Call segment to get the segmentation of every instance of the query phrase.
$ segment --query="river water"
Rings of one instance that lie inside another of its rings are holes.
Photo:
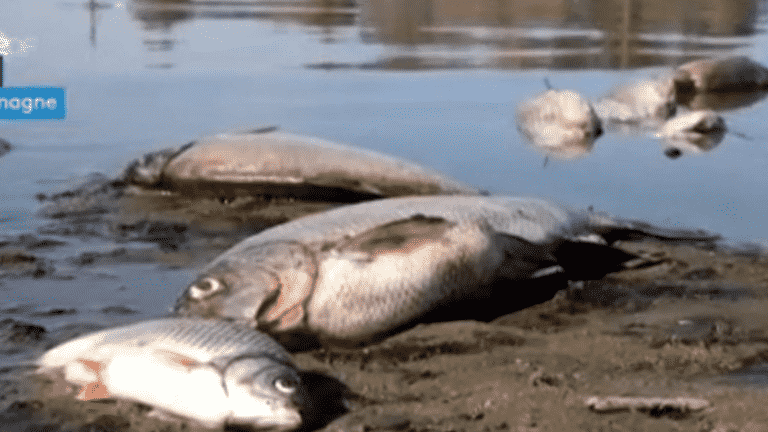
[[[695,2],[679,8],[652,1],[531,3],[487,2],[430,2],[294,3],[284,0],[273,2],[64,2],[57,0],[6,1],[0,21],[0,49],[5,53],[4,86],[65,86],[68,97],[66,120],[0,121],[0,134],[17,148],[0,160],[0,231],[20,232],[36,226],[34,194],[53,190],[94,171],[113,175],[130,160],[147,151],[180,144],[207,134],[276,124],[285,130],[344,142],[413,160],[497,194],[535,195],[661,224],[707,228],[738,242],[759,242],[768,237],[762,195],[768,186],[766,103],[722,112],[731,132],[715,149],[671,160],[663,155],[664,144],[649,134],[612,133],[600,138],[590,154],[574,160],[549,160],[524,142],[514,126],[515,105],[543,91],[545,77],[555,87],[573,89],[594,100],[621,83],[658,74],[690,58],[705,55],[743,54],[768,65],[763,2]]]
[[[141,154],[221,132],[275,124],[287,131],[339,141],[409,159],[496,194],[540,196],[662,225],[704,228],[721,234],[733,242],[768,244],[768,226],[765,221],[768,157],[768,104],[764,101],[721,112],[730,131],[717,147],[671,159],[664,155],[665,144],[648,133],[612,131],[601,137],[590,152],[571,160],[550,159],[523,141],[515,126],[515,108],[519,103],[545,90],[545,79],[555,87],[575,90],[594,100],[620,84],[660,74],[694,57],[742,54],[768,66],[768,41],[763,1],[549,0],[544,2],[403,0],[296,2],[287,1],[115,1],[5,0],[0,15],[0,54],[4,56],[3,86],[57,86],[67,90],[67,112],[65,120],[0,120],[0,135],[15,147],[0,159],[0,240],[35,231],[47,222],[36,216],[38,194],[63,190],[92,173],[115,174]],[[149,261],[101,265],[93,270],[72,264],[71,258],[85,251],[110,251],[119,246],[102,239],[67,238],[67,246],[44,253],[57,264],[54,277],[0,281],[0,316],[60,329],[73,322],[113,325],[166,314],[179,291],[194,277],[195,269]],[[14,365],[22,358],[15,355],[0,356],[0,366]]]

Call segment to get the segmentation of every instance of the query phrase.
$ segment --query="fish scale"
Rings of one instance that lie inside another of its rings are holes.
[[[251,425],[258,429],[293,430],[300,426],[306,390],[288,352],[268,335],[227,321],[166,318],[101,331],[66,342],[48,351],[38,359],[38,373],[53,373],[53,377],[61,376],[67,383],[78,386],[75,398],[86,401],[110,398],[139,402],[168,413],[194,420],[204,427],[221,429],[226,424]]]
[[[580,234],[589,224],[589,215],[584,212],[575,212],[566,207],[535,198],[458,196],[446,197],[414,197],[396,198],[349,206],[302,218],[287,224],[278,225],[239,243],[213,261],[207,268],[211,268],[223,260],[234,259],[244,250],[255,244],[273,241],[294,241],[309,244],[337,238],[345,234],[352,236],[381,224],[408,218],[418,214],[437,216],[463,224],[483,221],[499,232],[512,232],[532,242],[544,242],[556,235]]]
[[[433,170],[411,162],[365,149],[348,146],[316,138],[269,130],[222,134],[202,139],[169,158],[163,154],[169,161],[162,169],[163,181],[183,188],[185,184],[198,188],[204,183],[235,184],[246,185],[254,193],[274,194],[277,189],[293,191],[288,193],[308,193],[314,187],[329,191],[335,189],[345,190],[349,193],[361,193],[368,198],[417,194],[478,194],[478,190]],[[154,180],[153,176],[143,175],[139,177]]]
[[[59,366],[71,361],[97,345],[102,348],[109,347],[129,346],[176,351],[192,356],[198,361],[206,362],[221,357],[231,357],[254,352],[263,352],[277,359],[290,363],[290,356],[285,349],[272,339],[249,328],[225,321],[185,319],[175,318],[144,323],[140,323],[117,330],[105,330],[54,348],[41,358],[41,364],[50,367]]]
[[[590,275],[620,270],[630,256],[610,246],[615,240],[648,237],[674,241],[715,241],[719,237],[703,231],[660,227],[585,209],[574,209],[542,199],[522,197],[477,196],[424,197],[418,196],[380,200],[343,207],[273,227],[240,242],[207,265],[177,301],[176,312],[187,316],[222,317],[253,322],[261,329],[277,335],[293,332],[314,334],[327,340],[365,342],[395,327],[406,324],[435,309],[471,298],[487,298],[494,282],[505,281],[504,289],[514,290],[518,281],[536,278],[566,270],[576,275]],[[279,272],[266,274],[265,269],[280,268]],[[305,259],[293,259],[293,250]],[[593,262],[588,259],[599,251]]]

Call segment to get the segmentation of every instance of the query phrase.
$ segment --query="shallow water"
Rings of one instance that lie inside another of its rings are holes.
[[[580,160],[544,162],[544,156],[525,144],[514,127],[514,106],[544,89],[544,77],[557,87],[575,89],[594,100],[618,84],[657,73],[695,54],[738,52],[768,65],[762,3],[744,3],[725,12],[717,9],[662,21],[652,15],[654,3],[635,4],[627,33],[621,33],[606,16],[577,10],[566,17],[550,16],[529,5],[512,18],[504,14],[510,7],[486,5],[486,13],[452,9],[439,2],[418,4],[429,11],[419,23],[425,31],[410,34],[400,5],[368,3],[324,15],[297,13],[293,2],[270,8],[261,3],[225,2],[190,6],[183,2],[161,10],[152,2],[79,3],[40,0],[12,3],[0,19],[0,29],[12,42],[5,50],[5,86],[48,85],[67,87],[69,113],[64,121],[1,121],[0,133],[18,148],[0,160],[1,230],[26,230],[36,223],[28,216],[36,207],[33,194],[49,191],[61,183],[95,171],[112,174],[142,152],[186,142],[202,135],[275,123],[287,130],[338,140],[411,159],[493,192],[546,196],[579,206],[590,205],[623,216],[711,229],[736,240],[751,241],[768,238],[760,195],[768,184],[763,172],[768,162],[762,144],[767,134],[765,103],[723,113],[731,131],[720,145],[706,153],[669,160],[662,154],[663,143],[647,134],[610,134],[598,140],[592,153]],[[554,60],[563,49],[573,49],[574,41],[602,55],[573,54],[572,68],[563,70]],[[403,55],[414,60],[411,71],[397,70],[394,65]],[[622,39],[640,38],[634,50],[621,51]],[[550,70],[528,61],[531,57],[552,59]],[[483,62],[492,55],[505,55],[508,62]],[[21,54],[23,39],[31,48]],[[446,68],[449,63],[473,67]],[[418,34],[434,35],[420,41]]]
[[[618,2],[559,2],[555,12],[531,2],[517,8],[504,1],[480,3],[483,7],[451,8],[440,2],[362,2],[358,5],[332,3],[333,13],[321,13],[300,2],[177,2],[161,8],[151,2],[113,1],[83,3],[54,0],[7,1],[0,16],[1,50],[5,56],[4,86],[62,86],[68,90],[68,111],[65,121],[0,121],[0,135],[16,147],[0,159],[0,236],[30,233],[47,222],[33,215],[38,206],[35,194],[63,190],[94,172],[114,175],[132,159],[148,151],[178,145],[209,134],[275,124],[288,131],[345,142],[419,162],[492,193],[544,196],[577,206],[590,206],[621,216],[657,223],[710,229],[735,242],[763,243],[768,236],[763,195],[768,188],[768,154],[763,146],[768,136],[768,104],[763,100],[748,107],[722,112],[731,132],[712,150],[668,160],[662,142],[646,133],[610,133],[600,138],[591,154],[569,161],[549,159],[526,144],[516,130],[514,115],[516,104],[545,90],[545,77],[555,87],[575,90],[594,100],[619,84],[658,74],[694,56],[740,53],[768,66],[768,43],[763,2],[706,3],[689,6],[685,16],[664,17],[664,8],[653,2],[624,2],[626,12]],[[194,274],[194,268],[153,263],[125,262],[77,272],[77,279],[67,279],[68,265],[58,265],[53,276],[25,281],[0,280],[1,317],[37,323],[51,330],[74,322],[111,325],[164,314]],[[84,252],[126,247],[100,239],[66,237],[67,246],[36,254],[64,262]]]

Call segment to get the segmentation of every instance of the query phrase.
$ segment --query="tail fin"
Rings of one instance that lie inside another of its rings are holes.
[[[623,240],[631,240],[654,239],[669,243],[684,244],[713,245],[718,241],[723,239],[720,235],[701,229],[675,228],[659,227],[646,222],[629,219],[612,217],[606,214],[595,212],[591,212],[589,221],[591,230],[605,239],[608,244]]]

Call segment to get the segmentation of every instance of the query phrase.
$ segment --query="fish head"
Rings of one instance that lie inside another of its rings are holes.
[[[255,321],[262,305],[271,301],[280,287],[280,283],[271,272],[257,268],[246,268],[247,266],[238,263],[225,260],[200,274],[182,293],[175,305],[174,312],[183,316],[194,316],[206,318],[224,318],[249,321]]]
[[[261,356],[244,356],[233,360],[225,367],[222,377],[222,383],[228,396],[228,401],[231,412],[227,423],[237,425],[247,425],[276,430],[290,430],[298,428],[302,423],[302,411],[306,408],[307,392],[295,368],[286,362],[268,355]]]
[[[302,330],[305,324],[305,305],[312,293],[317,276],[317,266],[314,255],[303,245],[290,242],[273,242],[258,244],[224,256],[213,263],[183,292],[173,311],[182,315],[200,316],[207,318],[221,318],[252,322],[256,326],[270,333]]]

